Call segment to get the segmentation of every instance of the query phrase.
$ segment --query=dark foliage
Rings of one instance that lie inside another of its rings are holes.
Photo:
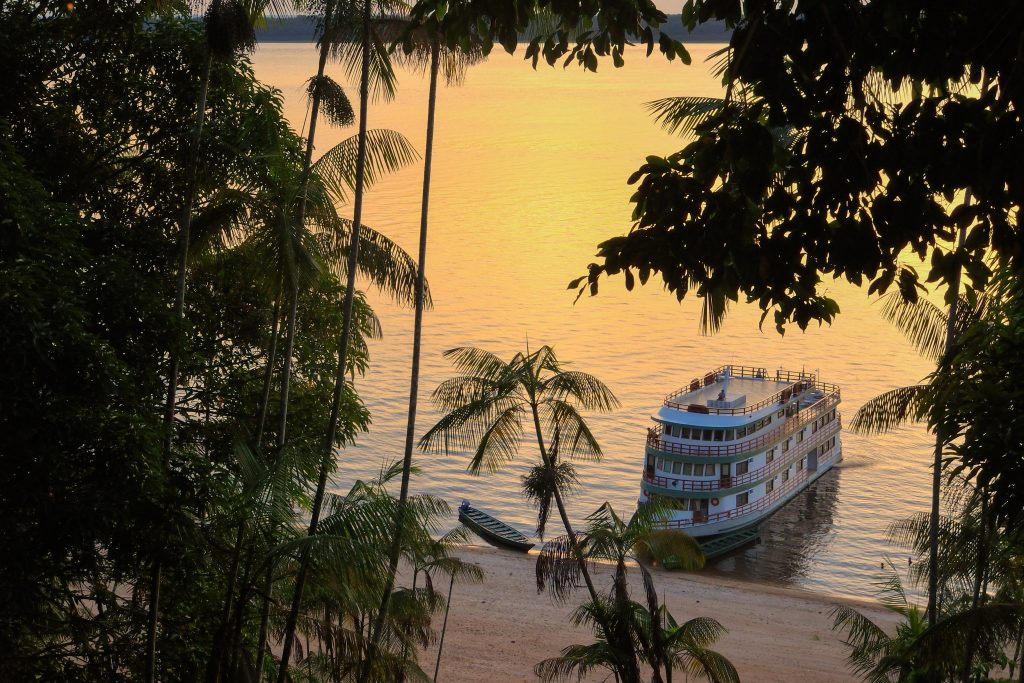
[[[992,250],[1016,263],[1022,254],[1018,209],[1024,199],[1024,181],[1018,161],[1024,153],[1024,127],[1019,108],[1024,94],[1024,70],[1020,69],[1024,8],[1016,3],[990,2],[939,4],[917,0],[853,2],[838,0],[807,4],[697,0],[684,7],[683,21],[690,26],[723,19],[733,30],[725,79],[730,83],[725,105],[696,126],[693,142],[669,157],[652,156],[632,175],[635,225],[629,234],[603,242],[588,274],[570,284],[596,294],[602,275],[624,274],[627,288],[660,274],[665,287],[680,299],[691,293],[709,301],[713,315],[722,316],[726,301],[744,297],[772,314],[779,329],[792,321],[805,328],[811,321],[831,321],[839,307],[825,292],[826,278],[841,278],[879,293],[898,283],[904,296],[916,297],[918,276],[900,268],[899,255],[910,252],[927,261],[926,281],[948,283],[964,267],[971,287],[983,288],[990,274],[983,256]],[[948,247],[960,225],[969,228],[964,248],[952,252]],[[785,142],[775,132],[783,128],[802,134]],[[962,201],[968,187],[975,201]]]

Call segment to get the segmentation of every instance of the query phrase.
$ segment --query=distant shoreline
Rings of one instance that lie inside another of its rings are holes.
[[[286,17],[270,20],[265,28],[257,30],[257,41],[269,43],[308,43],[315,42],[315,19],[308,17]],[[688,33],[681,23],[681,15],[671,15],[661,29],[668,35],[685,43],[723,43],[728,42],[730,34],[721,23],[711,23],[699,26],[693,33]]]

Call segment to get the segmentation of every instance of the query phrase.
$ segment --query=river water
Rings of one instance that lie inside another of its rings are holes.
[[[530,346],[552,345],[562,361],[604,379],[622,402],[620,410],[589,420],[606,454],[600,463],[579,463],[581,491],[569,503],[577,521],[607,500],[626,516],[637,500],[647,425],[665,394],[710,369],[726,363],[816,371],[823,380],[841,385],[846,419],[867,399],[890,388],[919,381],[930,367],[879,315],[879,306],[862,290],[837,281],[826,286],[843,310],[834,325],[777,333],[770,324],[760,330],[755,306],[735,305],[720,333],[709,337],[698,333],[699,302],[678,303],[655,282],[627,293],[620,278],[604,281],[600,295],[576,302],[566,283],[584,272],[600,240],[629,231],[631,189],[625,181],[649,154],[666,154],[681,148],[681,141],[657,128],[643,103],[672,95],[719,95],[723,91],[704,60],[717,46],[696,44],[689,67],[630,49],[621,70],[604,63],[596,75],[573,68],[538,68],[499,51],[469,72],[461,88],[439,88],[427,269],[435,306],[425,317],[418,435],[434,424],[429,392],[453,372],[441,355],[444,349],[471,344],[507,357]],[[885,529],[892,521],[928,507],[930,440],[923,428],[907,427],[885,436],[869,438],[843,433],[844,461],[763,525],[761,543],[717,562],[710,570],[741,578],[849,595],[869,596],[885,555],[905,559],[906,552],[885,542]],[[343,491],[355,478],[373,476],[384,462],[402,457],[411,356],[412,312],[371,293],[386,336],[371,346],[372,368],[356,387],[374,417],[371,432],[340,454],[336,490]],[[527,443],[518,459],[498,474],[468,475],[466,455],[419,455],[414,491],[442,496],[454,505],[464,498],[529,532],[535,515],[519,492],[520,477],[537,456]],[[385,233],[415,254],[420,211],[422,166],[412,166],[383,180],[367,195],[363,222]],[[305,81],[315,72],[316,50],[308,44],[263,44],[252,58],[258,78],[282,90],[288,118],[299,129],[306,124]],[[368,125],[398,130],[423,150],[427,84],[421,74],[401,72],[398,98],[371,106]],[[317,149],[321,153],[355,131],[320,126]],[[330,74],[342,84],[351,82],[334,66]]]

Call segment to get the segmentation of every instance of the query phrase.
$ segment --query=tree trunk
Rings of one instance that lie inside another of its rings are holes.
[[[439,670],[447,624],[454,581],[454,572],[451,576],[442,629],[438,647],[438,651],[433,678],[433,683],[437,683]]]
[[[431,46],[431,57],[429,91],[420,223],[418,264],[415,299],[414,334],[406,435],[400,493],[396,513],[394,538],[389,559],[389,570],[379,609],[370,638],[366,664],[361,669],[359,681],[365,683],[369,675],[370,667],[381,637],[388,611],[401,551],[410,481],[415,434],[424,303],[425,267],[428,227],[429,197],[436,101],[436,94],[440,47],[439,38],[435,36]]]
[[[196,190],[200,142],[205,121],[206,104],[209,88],[213,57],[208,49],[196,108],[194,129],[189,152],[185,195],[183,200],[178,241],[178,267],[174,316],[180,331],[184,318],[184,303],[187,280],[187,268],[192,212]],[[147,630],[147,641],[143,680],[147,683],[154,683],[156,673],[156,640],[162,571],[162,558],[158,555],[153,562]],[[164,410],[164,433],[162,453],[162,470],[165,475],[169,465],[173,439],[176,398],[180,361],[180,342],[171,345],[169,355],[168,384]],[[216,6],[220,0],[214,0]]]
[[[370,35],[370,0],[365,0],[364,6],[362,60],[360,82],[360,117],[354,197],[354,211],[352,232],[350,240],[346,289],[343,306],[343,326],[339,349],[331,414],[326,432],[324,449],[308,532],[309,537],[315,536],[324,498],[329,465],[337,432],[341,402],[344,392],[348,350],[351,335],[359,239],[360,233],[366,158]],[[281,660],[277,681],[284,683],[294,641],[296,626],[309,566],[309,546],[302,551],[290,609],[286,624]],[[306,189],[312,164],[313,143],[320,102],[319,88],[315,88],[311,108],[310,128],[307,146],[300,201],[300,213],[304,216],[306,201]],[[331,42],[326,37],[322,41],[317,80],[323,76]],[[325,31],[330,30],[335,5],[329,3],[325,13]]]
[[[256,657],[256,681],[262,681],[262,676],[268,639],[269,613],[273,580],[273,562],[269,560],[265,570],[259,633]]]
[[[988,509],[988,487],[986,482],[978,489],[981,496],[980,530],[979,534],[972,601],[972,611],[977,610],[981,602],[986,583],[985,577],[988,560],[989,534]],[[971,628],[965,653],[961,674],[961,683],[969,683],[971,676],[971,666],[977,646],[977,628]]]
[[[940,515],[942,454],[944,445],[944,438],[942,427],[936,427],[936,437],[933,461],[931,506],[929,522],[929,562],[927,615],[929,627],[933,627],[937,621],[937,614],[939,529]],[[954,341],[959,300],[960,278],[960,271],[958,268],[950,285],[950,298],[943,361],[950,354]],[[958,235],[956,249],[962,248],[966,238],[966,227],[961,227]],[[965,194],[964,204],[969,206],[971,199],[971,192],[969,188]]]
[[[283,284],[279,283],[276,289],[272,319],[272,323],[267,362],[264,378],[260,407],[258,412],[256,436],[254,444],[257,450],[261,449],[264,435],[267,413],[272,386],[273,369],[275,364],[280,320],[281,299]]]
[[[212,681],[220,680],[223,668],[224,658],[230,638],[230,615],[234,592],[243,545],[245,526],[243,522],[238,525],[225,594],[224,603],[209,662],[207,668],[207,680]]]

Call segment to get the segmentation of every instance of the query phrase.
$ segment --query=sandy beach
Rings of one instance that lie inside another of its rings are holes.
[[[867,601],[857,601],[788,588],[737,581],[717,576],[655,571],[655,582],[678,622],[701,615],[717,618],[729,631],[716,648],[735,664],[744,683],[763,683],[800,680],[806,683],[855,682],[846,665],[847,650],[831,627],[830,610],[838,603],[852,604],[888,628],[896,623],[892,614]],[[573,604],[555,605],[547,594],[537,595],[533,570],[536,557],[490,547],[469,546],[456,553],[463,559],[478,564],[487,575],[484,584],[455,584],[438,681],[494,683],[537,680],[531,669],[537,661],[557,654],[566,644],[591,642],[589,633],[568,623],[574,605],[585,598],[582,592]],[[421,653],[421,666],[432,673],[436,655],[436,647]],[[585,680],[592,681],[609,680],[605,672]]]

